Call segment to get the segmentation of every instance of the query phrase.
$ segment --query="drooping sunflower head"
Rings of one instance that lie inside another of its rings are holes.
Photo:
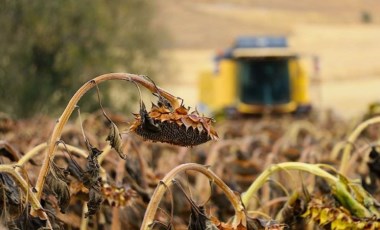
[[[170,94],[156,85],[150,78],[143,76],[143,79],[140,79],[135,83],[140,93],[140,110],[138,114],[135,114],[135,119],[128,131],[134,132],[143,137],[144,139],[156,142],[162,142],[182,146],[195,146],[206,142],[210,140],[214,140],[218,139],[218,136],[212,125],[213,119],[199,114],[197,110],[190,112],[183,104],[183,100]],[[157,105],[153,104],[150,111],[147,111],[145,105],[141,99],[141,93],[137,83],[143,86],[152,92],[158,99]]]
[[[158,103],[159,106],[152,104],[152,109],[148,112],[145,108],[145,104],[140,109],[140,113],[135,115],[135,122],[130,126],[130,131],[133,131],[144,138],[156,142],[163,142],[181,146],[195,146],[206,142],[210,140],[214,140],[218,139],[217,133],[212,126],[213,119],[205,116],[201,116],[196,110],[190,113],[188,109],[181,105],[177,108],[173,109],[163,103]]]

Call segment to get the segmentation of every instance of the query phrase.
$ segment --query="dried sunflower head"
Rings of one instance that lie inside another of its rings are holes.
[[[129,129],[131,131],[135,132],[139,135],[148,140],[168,143],[181,146],[195,146],[206,142],[210,140],[214,140],[218,139],[218,135],[212,126],[213,119],[208,117],[202,116],[196,111],[189,113],[189,109],[187,109],[182,105],[176,108],[169,106],[164,103],[158,103],[159,106],[152,104],[152,108],[148,113],[143,102],[139,114],[135,114],[135,120]]]

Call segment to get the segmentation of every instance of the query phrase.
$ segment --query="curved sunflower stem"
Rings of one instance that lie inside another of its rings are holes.
[[[22,166],[35,156],[37,155],[43,150],[47,148],[47,143],[41,143],[33,148],[20,158],[16,165],[20,166],[15,170],[19,172],[20,167],[22,167]],[[88,158],[88,153],[87,151],[65,143],[65,146],[59,145],[58,148],[63,150],[67,150],[78,155],[84,158]],[[99,165],[104,160],[105,156],[109,153],[111,149],[111,145],[106,145],[103,150],[102,148],[102,153],[99,157]],[[100,165],[100,176],[102,179],[102,181],[105,181],[107,176],[106,173],[105,169]],[[66,146],[67,149],[65,149],[65,147]]]
[[[339,141],[341,142],[337,142],[334,146],[330,154],[330,160],[334,161],[338,158],[339,154],[342,150],[347,144],[351,144],[344,141]]]
[[[211,171],[205,166],[194,163],[186,163],[178,166],[169,172],[161,181],[161,182],[156,189],[146,210],[142,225],[140,229],[145,230],[151,229],[148,227],[153,223],[159,204],[165,193],[168,187],[170,187],[173,183],[173,179],[180,173],[188,171],[196,171],[203,174],[207,177],[213,182],[222,190],[233,206],[235,213],[234,224],[239,224],[239,222],[245,220],[244,208],[240,200],[236,194],[215,174]]]
[[[47,143],[42,143],[36,146],[21,157],[17,163],[18,166],[22,166],[31,159],[37,155],[43,150],[47,148]],[[88,153],[84,150],[68,144],[65,144],[67,148],[68,151],[75,153],[81,156],[82,157],[87,158],[88,154]],[[59,145],[58,149],[59,148],[64,150],[65,149],[63,145]]]
[[[352,150],[353,146],[353,144],[359,136],[363,130],[367,128],[368,126],[376,123],[380,123],[380,116],[378,116],[367,120],[359,124],[355,129],[349,136],[347,140],[347,145],[346,143],[344,150],[343,148],[343,152],[339,173],[343,175],[346,175],[348,168],[348,163],[350,159],[350,154]]]
[[[291,145],[296,145],[297,143],[298,136],[300,135],[301,131],[306,131],[310,134],[315,138],[316,138],[320,135],[319,134],[315,126],[310,122],[305,120],[301,120],[293,123],[291,127],[289,129],[287,137],[288,135],[289,137],[289,141]]]
[[[367,209],[359,202],[354,198],[348,190],[348,183],[341,179],[332,175],[324,170],[318,165],[299,162],[285,162],[271,166],[260,174],[254,182],[250,186],[246,192],[242,194],[242,201],[244,206],[248,208],[249,202],[256,193],[267,181],[273,174],[279,171],[286,170],[295,170],[304,171],[320,177],[324,178],[332,188],[334,196],[338,199],[340,203],[354,214],[359,217],[369,217],[373,214]]]
[[[173,107],[179,107],[179,102],[176,97],[167,92],[160,88],[155,87],[155,85],[147,80],[142,76],[132,74],[124,73],[111,73],[107,74],[101,75],[87,82],[76,92],[67,105],[64,111],[58,120],[55,126],[50,139],[48,143],[48,148],[46,152],[43,164],[40,170],[36,185],[37,193],[37,199],[40,200],[46,176],[50,165],[51,158],[54,156],[57,146],[56,142],[60,140],[63,128],[67,122],[72,113],[81,97],[92,88],[98,84],[105,81],[112,80],[123,80],[136,82],[145,87],[155,93],[158,89],[161,95],[171,102]]]
[[[250,186],[246,192],[242,194],[242,200],[243,204],[247,207],[249,203],[249,201],[254,195],[267,181],[272,175],[273,174],[279,171],[284,170],[292,170],[290,169],[305,171],[324,178],[330,181],[330,182],[334,182],[338,179],[337,178],[315,165],[305,163],[297,162],[283,162],[285,163],[281,163],[273,165],[272,165],[260,174],[256,179]]]

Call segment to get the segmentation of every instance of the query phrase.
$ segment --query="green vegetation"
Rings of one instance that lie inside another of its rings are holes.
[[[144,0],[117,1],[94,0],[75,1],[71,0],[46,1],[40,0],[31,1],[23,0],[16,1],[8,0],[0,0],[0,26],[1,30],[0,43],[0,102],[2,106],[0,110],[16,117],[29,117],[38,113],[57,115],[56,109],[61,108],[75,91],[77,85],[87,81],[89,76],[94,76],[107,72],[125,71],[157,76],[158,68],[162,66],[159,53],[160,36],[158,36],[159,27],[153,25],[154,9],[152,1]],[[87,110],[98,109],[97,101],[84,98],[84,102],[80,107]],[[110,97],[106,89],[102,88],[104,100]]]

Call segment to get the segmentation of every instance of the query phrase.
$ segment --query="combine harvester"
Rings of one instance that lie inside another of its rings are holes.
[[[311,104],[309,94],[309,77],[302,64],[300,56],[289,48],[285,37],[238,37],[234,43],[233,46],[216,55],[214,59],[216,69],[204,72],[200,75],[199,82],[199,97],[200,103],[199,108],[201,112],[226,115],[228,117],[233,117],[237,115],[262,114],[282,114],[286,113],[305,114],[311,110]]]

